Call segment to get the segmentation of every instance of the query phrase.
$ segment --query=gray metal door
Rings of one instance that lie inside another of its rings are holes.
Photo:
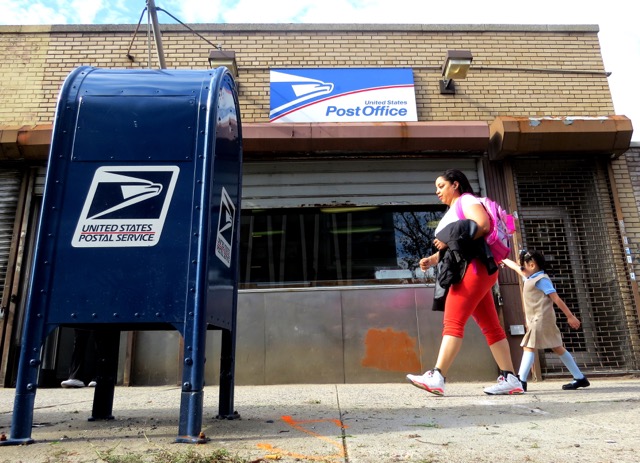
[[[549,273],[560,296],[583,323],[579,330],[572,330],[566,322],[566,317],[557,309],[558,323],[566,348],[573,353],[579,365],[588,372],[627,372],[637,369],[633,350],[638,341],[640,324],[634,304],[624,252],[615,214],[607,172],[606,161],[595,158],[565,159],[558,157],[553,160],[523,160],[514,162],[513,168],[523,247],[543,252],[550,265]],[[566,369],[556,355],[546,351],[540,358],[543,375],[566,374]]]
[[[522,223],[527,231],[527,246],[533,249],[545,249],[545,257],[552,269],[552,280],[562,298],[581,321],[580,330],[570,330],[563,314],[558,310],[558,322],[563,332],[563,341],[565,346],[574,356],[577,362],[587,365],[598,365],[598,353],[595,349],[597,336],[591,315],[593,311],[591,301],[587,296],[588,286],[581,270],[586,266],[580,254],[580,247],[574,238],[576,234],[566,211],[554,207],[543,208],[523,208],[519,211]],[[561,369],[562,365],[557,356],[550,351],[544,351],[544,363],[548,369]]]

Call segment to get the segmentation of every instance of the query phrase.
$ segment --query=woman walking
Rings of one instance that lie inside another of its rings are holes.
[[[496,384],[483,390],[487,394],[520,394],[524,392],[521,382],[515,375],[508,342],[504,330],[500,324],[491,289],[498,279],[497,265],[492,258],[486,259],[487,246],[483,238],[490,230],[490,218],[478,198],[474,195],[468,179],[462,172],[456,169],[449,169],[436,179],[436,193],[441,202],[450,207],[437,226],[434,244],[439,251],[432,255],[421,259],[420,266],[423,271],[438,264],[441,260],[450,258],[447,254],[451,245],[455,243],[458,254],[453,260],[459,262],[461,257],[466,262],[466,270],[461,280],[449,286],[444,305],[443,336],[435,367],[421,375],[408,374],[407,379],[415,386],[436,395],[444,395],[446,374],[461,349],[465,326],[469,318],[473,318],[481,329],[501,373]],[[460,220],[454,206],[460,200],[465,219]]]

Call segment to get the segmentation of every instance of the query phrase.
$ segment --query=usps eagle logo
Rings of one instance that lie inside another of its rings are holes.
[[[321,80],[279,71],[270,71],[271,85],[286,102],[270,110],[270,119],[273,120],[278,118],[308,101],[315,100],[323,96],[330,94],[334,89],[334,84],[330,82],[325,82]]]
[[[159,242],[160,238],[179,172],[178,166],[103,166],[96,170],[87,194],[72,240],[72,247],[133,247],[154,246]]]
[[[227,267],[231,267],[234,228],[236,209],[232,201],[225,188],[222,186],[220,204],[220,211],[218,219],[217,233],[215,247],[215,254]]]

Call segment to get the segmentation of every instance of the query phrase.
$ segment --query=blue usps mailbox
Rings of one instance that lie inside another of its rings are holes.
[[[242,153],[241,127],[237,93],[233,79],[225,68],[198,71],[178,70],[108,70],[82,66],[71,73],[63,84],[58,103],[22,340],[11,434],[7,444],[30,443],[42,341],[58,326],[95,329],[99,336],[100,361],[91,419],[111,419],[120,330],[178,330],[184,338],[184,353],[178,441],[199,443],[207,440],[201,433],[202,419],[206,330],[222,329],[220,376],[219,417],[233,418],[234,365]]]

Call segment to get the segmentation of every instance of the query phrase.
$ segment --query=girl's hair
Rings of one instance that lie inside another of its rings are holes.
[[[547,264],[543,254],[538,251],[530,251],[522,250],[520,253],[519,260],[520,266],[523,267],[525,262],[533,260],[536,264],[542,271],[546,271]]]
[[[465,174],[461,171],[457,169],[448,169],[440,176],[451,183],[458,182],[459,186],[459,190],[461,194],[468,193],[475,194],[468,179]]]

